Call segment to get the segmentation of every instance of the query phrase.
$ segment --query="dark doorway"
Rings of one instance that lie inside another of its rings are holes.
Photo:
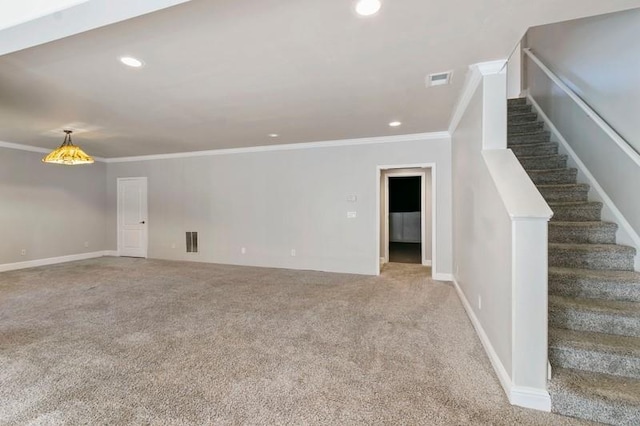
[[[389,177],[388,187],[389,191],[389,262],[422,264],[422,258],[421,195],[421,176],[411,176],[409,177]]]

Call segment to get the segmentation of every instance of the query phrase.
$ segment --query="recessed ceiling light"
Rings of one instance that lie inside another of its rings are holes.
[[[370,16],[376,14],[380,10],[381,6],[381,0],[359,0],[356,5],[356,11],[359,15],[364,16]]]
[[[125,57],[120,57],[120,61],[124,64],[131,67],[138,68],[142,66],[143,62],[138,59],[134,58],[135,57],[123,56]]]
[[[272,134],[267,135],[272,138],[276,138],[279,137],[279,134],[272,133]]]
[[[399,121],[393,121],[389,123],[389,126],[392,127],[396,127],[401,126],[402,123]]]

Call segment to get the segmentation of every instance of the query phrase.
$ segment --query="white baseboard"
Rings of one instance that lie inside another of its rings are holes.
[[[617,236],[618,242],[624,244],[632,246],[636,248],[636,255],[635,260],[636,270],[640,269],[640,237],[606,193],[602,187],[577,155],[568,142],[530,94],[527,92],[527,98],[540,118],[542,119],[549,130],[577,167],[579,171],[593,190],[593,199],[603,203],[603,219],[608,219],[617,223],[619,227]]]
[[[439,281],[453,281],[453,276],[452,274],[442,273],[438,273],[434,272],[432,276],[432,279]]]
[[[422,265],[424,266],[428,266],[431,267],[432,265],[432,260],[427,260],[423,259],[422,261]]]
[[[95,252],[86,253],[49,258],[32,260],[28,261],[4,264],[0,264],[0,272],[16,270],[50,265],[74,261],[96,258],[104,256],[109,256],[111,252],[107,251],[99,251]]]
[[[104,256],[118,257],[119,255],[118,251],[116,250],[107,250],[103,252],[104,254]]]
[[[523,387],[514,386],[511,390],[510,395],[510,400],[511,404],[540,411],[551,412],[551,401],[549,393],[545,390]]]
[[[510,377],[502,362],[498,356],[491,342],[474,312],[455,278],[453,278],[454,287],[473,326],[487,354],[502,387],[508,399],[511,404],[527,408],[550,412],[551,408],[551,402],[549,393],[546,390],[514,386]]]

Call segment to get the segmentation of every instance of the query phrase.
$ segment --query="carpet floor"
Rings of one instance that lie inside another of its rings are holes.
[[[425,424],[559,425],[584,424],[569,418],[510,406],[452,285],[425,278],[425,268],[417,265],[390,264],[379,277],[152,260],[108,257],[0,274],[0,425],[115,424],[189,425],[194,424]]]

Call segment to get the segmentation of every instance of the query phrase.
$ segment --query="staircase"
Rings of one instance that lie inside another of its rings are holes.
[[[558,144],[550,141],[550,135],[524,98],[508,101],[508,146],[515,154],[555,214],[548,225],[549,245],[549,356],[553,373],[549,386],[553,412],[614,425],[640,425],[640,274],[634,271],[635,248],[615,244],[617,224],[601,221],[602,204],[588,200],[589,185],[576,182],[577,169],[567,168],[567,155],[558,155]]]

